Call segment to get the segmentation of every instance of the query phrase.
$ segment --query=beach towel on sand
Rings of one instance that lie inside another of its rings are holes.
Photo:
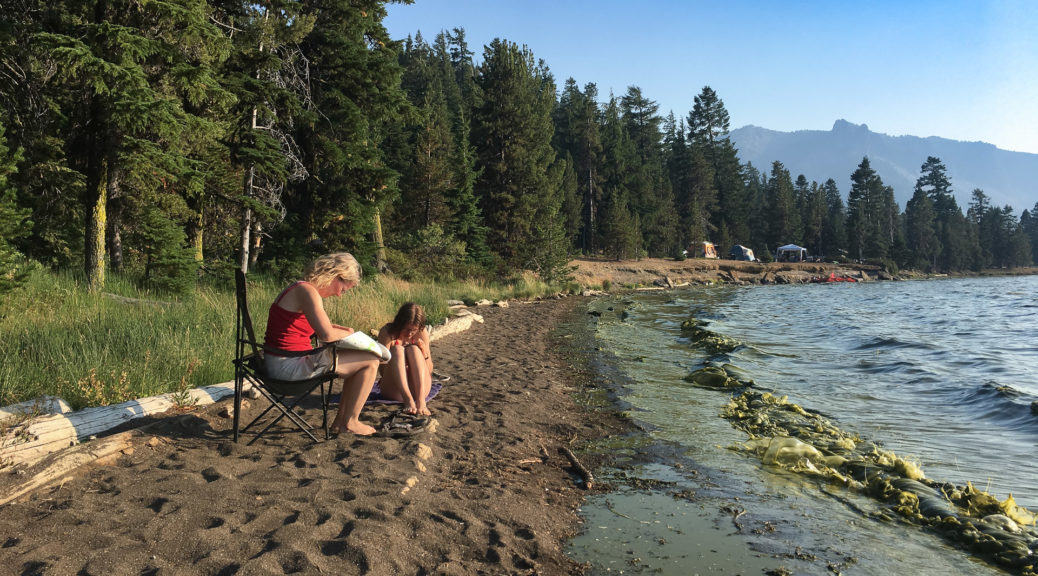
[[[383,398],[381,396],[380,382],[376,382],[373,387],[365,403],[368,404],[399,404],[402,402]],[[442,382],[438,380],[431,381],[430,391],[426,399],[426,403],[435,398],[443,386]],[[338,403],[340,400],[340,395],[335,395],[329,398],[330,403]]]

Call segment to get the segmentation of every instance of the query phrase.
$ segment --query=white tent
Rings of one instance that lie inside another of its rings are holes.
[[[789,244],[777,248],[776,261],[783,262],[802,262],[806,260],[807,254],[807,249],[793,244]]]

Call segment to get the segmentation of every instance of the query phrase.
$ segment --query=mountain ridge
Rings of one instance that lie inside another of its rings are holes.
[[[821,183],[832,177],[845,200],[851,188],[850,177],[865,156],[885,184],[894,188],[895,198],[902,209],[911,197],[922,166],[929,155],[939,158],[946,167],[954,195],[965,213],[974,189],[981,188],[989,198],[993,206],[1011,205],[1016,214],[1033,208],[1038,199],[1038,154],[1003,150],[990,143],[978,141],[960,141],[934,136],[923,137],[907,135],[895,136],[873,132],[864,124],[855,124],[839,118],[830,130],[799,130],[791,132],[776,131],[750,124],[731,131],[728,136],[737,149],[742,163],[751,163],[763,174],[770,175],[773,161],[780,161],[795,179],[802,174],[810,181]]]

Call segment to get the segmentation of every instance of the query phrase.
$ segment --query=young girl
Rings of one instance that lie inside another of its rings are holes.
[[[431,358],[428,332],[425,328],[425,314],[421,307],[409,301],[400,308],[393,321],[383,326],[378,333],[378,341],[391,350],[392,357],[388,364],[382,366],[381,394],[384,398],[399,401],[406,405],[406,411],[411,414],[432,415],[426,405],[426,399],[430,391],[432,380],[433,362]]]

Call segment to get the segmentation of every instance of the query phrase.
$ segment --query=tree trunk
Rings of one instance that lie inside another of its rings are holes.
[[[376,269],[380,272],[385,272],[387,269],[384,241],[381,223],[380,210],[376,208],[374,216],[374,240],[376,248]]]
[[[190,241],[193,248],[194,258],[197,263],[202,264],[204,257],[203,251],[204,231],[204,222],[202,205],[203,203],[200,199],[196,208],[193,222],[190,227],[189,234]]]
[[[106,209],[108,185],[108,160],[102,157],[99,177],[96,183],[86,226],[86,238],[84,254],[85,258],[85,268],[88,290],[95,292],[103,289],[105,282],[105,240],[107,216]]]
[[[262,223],[258,220],[253,220],[252,226],[251,239],[252,247],[249,254],[249,261],[250,267],[254,267],[257,262],[261,247],[262,239]]]

